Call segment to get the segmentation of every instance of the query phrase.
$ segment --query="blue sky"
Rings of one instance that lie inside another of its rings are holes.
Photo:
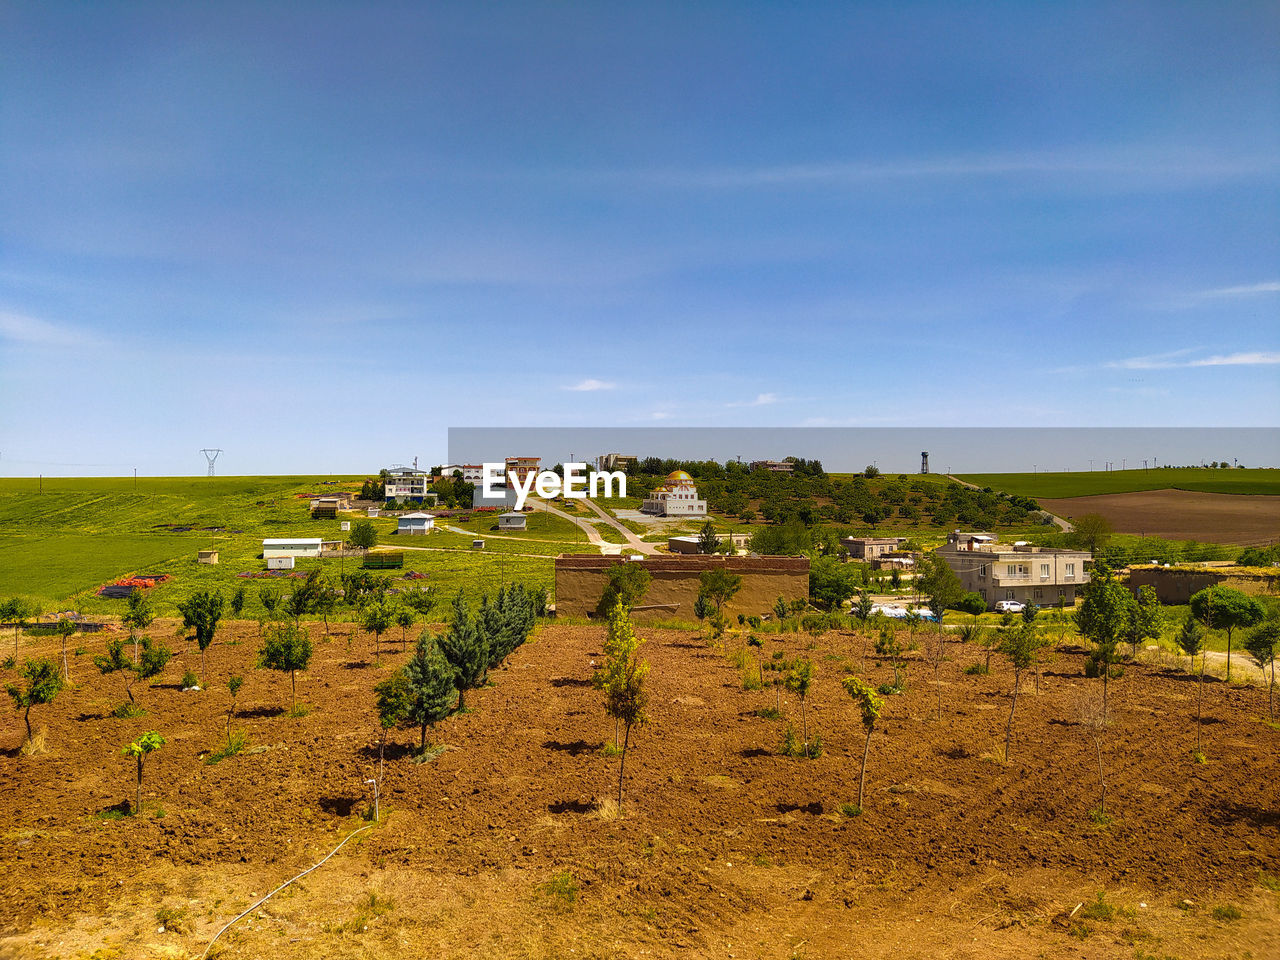
[[[0,22],[0,473],[202,473],[201,446],[224,447],[223,473],[365,471],[391,461],[444,459],[448,426],[1277,426],[1280,415],[1280,8],[1268,3],[938,4],[3,4]]]

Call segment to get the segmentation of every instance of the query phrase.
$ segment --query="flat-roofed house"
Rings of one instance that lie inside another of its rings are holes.
[[[263,559],[269,559],[275,557],[317,557],[321,556],[323,539],[315,536],[315,538],[269,538],[263,540]]]
[[[848,551],[850,558],[856,560],[873,560],[884,555],[898,551],[907,538],[895,537],[876,538],[872,537],[850,537],[841,538],[841,543]]]
[[[964,590],[978,593],[987,603],[989,610],[1000,600],[1013,600],[1039,606],[1065,605],[1073,606],[1078,598],[1080,588],[1090,580],[1085,566],[1093,559],[1089,551],[1042,547],[1023,542],[1003,546],[993,534],[955,532],[949,535],[947,544],[935,551],[956,573]]]
[[[525,531],[527,528],[527,521],[526,516],[523,512],[515,511],[511,511],[500,514],[498,518],[498,526],[500,531],[504,530],[513,531]]]

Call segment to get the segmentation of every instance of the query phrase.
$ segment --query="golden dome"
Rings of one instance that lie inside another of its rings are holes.
[[[671,484],[693,484],[694,480],[688,473],[682,470],[678,470],[671,473],[667,476],[666,481]]]

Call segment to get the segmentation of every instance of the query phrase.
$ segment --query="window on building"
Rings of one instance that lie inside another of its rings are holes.
[[[1041,578],[1047,579],[1049,576],[1049,564],[1043,562],[1040,566],[1040,574]]]

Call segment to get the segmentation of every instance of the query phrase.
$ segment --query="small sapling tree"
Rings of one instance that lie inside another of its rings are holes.
[[[775,619],[780,623],[785,620],[788,614],[788,607],[784,598],[780,595],[775,601],[772,610]]]
[[[171,659],[172,653],[168,647],[144,634],[140,641],[137,663],[130,660],[124,651],[125,640],[119,639],[108,641],[105,656],[95,656],[93,662],[103,675],[115,672],[123,672],[128,702],[116,708],[115,715],[121,717],[139,716],[142,712],[137,706],[132,690],[133,683],[138,680],[148,681],[159,675]]]
[[[1201,739],[1203,692],[1206,647],[1204,631],[1199,621],[1189,612],[1176,638],[1178,644],[1184,655],[1190,657],[1194,668],[1196,655],[1200,655],[1201,660],[1198,675],[1198,686],[1196,732],[1196,747],[1194,755],[1197,759],[1203,758]]]
[[[241,584],[232,594],[227,603],[234,618],[239,618],[244,608],[247,601],[246,588]]]
[[[201,686],[205,686],[204,682],[206,649],[212,644],[223,613],[224,599],[220,592],[201,591],[194,594],[185,601],[177,604],[179,611],[183,616],[183,626],[195,630],[194,636],[201,655]]]
[[[1083,600],[1075,614],[1076,625],[1081,635],[1092,642],[1094,646],[1087,657],[1085,667],[1086,676],[1100,676],[1103,681],[1103,711],[1105,720],[1107,712],[1109,679],[1119,675],[1117,668],[1121,658],[1117,648],[1129,626],[1132,608],[1137,604],[1128,589],[1116,580],[1110,567],[1103,561],[1096,564],[1089,581],[1082,590]]]
[[[139,658],[140,654],[138,639],[139,633],[148,629],[155,619],[154,609],[150,601],[141,588],[135,588],[128,598],[128,607],[122,618],[122,623],[128,627],[130,632],[130,639],[134,647],[133,655],[136,662]]]
[[[869,591],[864,589],[859,593],[857,598],[853,603],[851,607],[851,612],[854,617],[860,621],[864,626],[871,617],[874,609],[874,602]]]
[[[813,675],[813,666],[812,661],[804,657],[797,657],[790,665],[785,677],[785,684],[788,690],[796,694],[800,701],[802,709],[802,727],[803,757],[809,758],[810,745],[807,730],[807,697],[812,687]]]
[[[1005,760],[1009,760],[1011,741],[1011,729],[1018,696],[1021,674],[1033,664],[1039,641],[1032,625],[1024,624],[1019,628],[1005,632],[999,651],[1006,656],[1014,670],[1014,684],[1011,701],[1011,708],[1006,727]]]
[[[761,657],[761,653],[763,646],[763,642],[758,635],[751,633],[747,639],[747,645],[753,648],[757,662],[759,683],[763,686],[763,665]]]
[[[1270,667],[1270,676],[1268,683],[1269,717],[1274,720],[1275,715],[1274,706],[1275,664],[1280,647],[1280,619],[1274,616],[1265,620],[1247,635],[1245,643],[1247,651],[1266,677]]]
[[[1140,589],[1135,602],[1129,609],[1129,619],[1125,629],[1125,640],[1131,644],[1131,654],[1136,660],[1139,644],[1144,640],[1157,638],[1161,635],[1164,619],[1164,613],[1155,590],[1151,585],[1144,585]]]
[[[236,712],[237,706],[238,696],[243,684],[243,677],[236,675],[228,678],[228,689],[231,700],[227,716],[226,725],[226,729],[228,740],[230,742],[230,724]]]
[[[291,680],[292,700],[291,714],[297,715],[296,676],[297,670],[306,670],[313,652],[312,642],[307,632],[292,623],[276,624],[268,630],[263,646],[259,652],[258,667],[288,672]]]
[[[923,645],[925,657],[932,667],[933,678],[936,694],[936,718],[941,721],[942,705],[942,689],[939,674],[941,664],[945,658],[945,634],[940,624],[935,629],[928,631],[925,636]]]
[[[1233,631],[1238,628],[1246,628],[1262,622],[1266,612],[1260,601],[1233,588],[1214,585],[1198,592],[1190,598],[1190,612],[1209,629],[1225,629],[1227,636],[1227,665],[1226,678],[1229,683],[1231,676],[1231,659]]]
[[[597,616],[608,616],[610,610],[620,601],[628,612],[643,596],[649,587],[651,575],[642,564],[631,562],[623,562],[609,569],[605,586],[596,610]]]
[[[873,688],[857,677],[849,676],[842,681],[843,687],[859,709],[866,736],[861,767],[857,808],[861,812],[863,804],[866,768],[870,741],[876,722],[880,715],[883,704]]]
[[[23,716],[26,727],[26,744],[32,745],[32,729],[30,719],[30,713],[32,706],[51,703],[63,686],[63,682],[53,661],[44,658],[26,662],[21,669],[21,677],[25,682],[22,686],[7,684],[6,691],[13,701],[16,709],[23,711]]]
[[[364,550],[369,550],[377,544],[377,531],[373,524],[366,519],[355,523],[350,532],[348,543],[352,546]]]
[[[55,631],[60,639],[60,649],[63,672],[63,682],[65,686],[70,684],[68,659],[67,654],[67,643],[69,639],[75,632],[75,624],[70,618],[62,617],[56,622]]]
[[[1078,696],[1076,706],[1077,714],[1082,725],[1094,743],[1100,782],[1100,804],[1092,818],[1101,826],[1109,822],[1105,809],[1106,797],[1106,784],[1102,750],[1103,740],[1107,724],[1105,708],[1095,690],[1085,689]]]
[[[592,685],[607,695],[611,685],[619,684],[640,642],[633,629],[625,607],[619,602],[614,605],[609,614],[609,621],[603,646],[603,660],[593,673]],[[621,749],[621,718],[615,715],[615,749]]]
[[[409,719],[413,698],[412,686],[402,672],[398,672],[387,679],[374,686],[375,704],[379,720],[380,733],[378,752],[378,770],[376,778],[374,820],[380,820],[379,802],[380,790],[384,768],[384,759],[386,739],[390,730],[403,724]]]
[[[616,670],[610,670],[610,680],[604,688],[605,712],[623,726],[623,735],[618,785],[618,810],[622,809],[625,763],[629,746],[630,731],[634,725],[647,723],[646,709],[648,701],[646,683],[649,666],[639,655],[639,648],[643,641],[637,640],[626,657]],[[629,619],[625,611],[618,605],[618,615],[627,621],[626,626],[630,631]]]
[[[439,642],[444,655],[455,670],[458,693],[458,708],[460,712],[465,710],[465,692],[482,686],[486,680],[489,654],[486,638],[478,621],[470,611],[461,591],[453,602],[453,617],[448,630]]]
[[[142,735],[136,740],[126,745],[121,751],[123,756],[135,759],[136,763],[136,796],[132,812],[134,816],[140,814],[142,807],[142,790],[144,771],[144,761],[147,755],[159,749],[166,741],[157,731],[150,731]]]
[[[402,633],[402,650],[406,648],[407,644],[407,630],[415,624],[417,618],[414,611],[406,606],[402,606],[396,611],[395,618],[396,625],[400,626]]]
[[[455,683],[456,671],[446,658],[434,638],[424,630],[410,658],[401,670],[410,687],[412,698],[408,718],[420,728],[420,754],[427,750],[427,729],[451,714],[458,692]]]
[[[366,632],[375,635],[375,645],[374,658],[376,663],[380,656],[380,638],[395,622],[395,610],[387,601],[379,600],[365,607],[361,620],[361,626]]]
[[[719,548],[720,542],[712,522],[708,520],[703,525],[700,531],[698,539],[698,547],[699,553],[707,555],[715,554]]]

